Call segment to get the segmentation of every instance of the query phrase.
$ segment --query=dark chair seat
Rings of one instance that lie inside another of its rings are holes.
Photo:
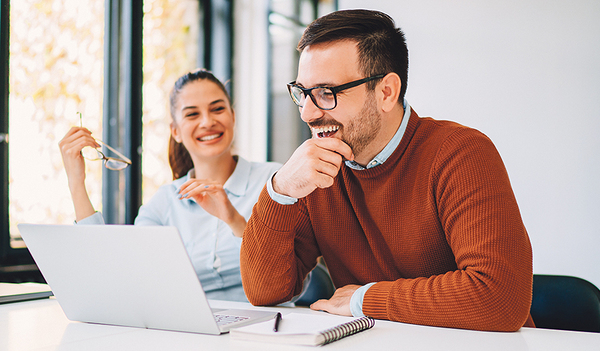
[[[323,264],[319,263],[315,267],[309,274],[305,280],[305,286],[301,294],[294,301],[297,306],[307,306],[320,299],[329,299],[335,291],[335,288],[327,269]]]
[[[531,314],[537,328],[543,328],[581,331],[600,332],[600,291],[596,286],[586,280],[574,276],[544,275],[534,274],[533,279],[533,297],[531,309]]]

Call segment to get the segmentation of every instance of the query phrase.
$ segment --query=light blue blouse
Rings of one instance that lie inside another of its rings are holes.
[[[135,225],[177,226],[188,254],[204,289],[209,299],[247,301],[241,284],[239,253],[242,239],[235,237],[227,224],[206,212],[192,199],[180,200],[178,192],[180,186],[195,175],[193,168],[187,175],[159,188],[155,195],[141,207],[135,221]],[[271,162],[263,163],[249,162],[239,156],[236,168],[224,185],[228,198],[239,213],[248,221],[253,207],[266,182],[274,172],[280,168],[282,164]],[[78,222],[78,224],[104,224],[102,213],[97,213]]]

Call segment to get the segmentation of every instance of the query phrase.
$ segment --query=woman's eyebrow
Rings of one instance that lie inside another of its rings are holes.
[[[193,105],[191,106],[186,106],[182,108],[182,111],[185,111],[187,109],[193,109],[197,108],[197,107]]]
[[[216,100],[210,103],[209,105],[212,105],[220,103],[224,103],[226,101],[223,99],[219,99],[217,100]]]
[[[221,103],[225,103],[225,100],[223,99],[217,99],[217,100],[210,102],[209,105],[213,105]],[[189,105],[191,106],[185,106],[180,110],[185,111],[187,109],[195,109],[198,107],[194,105]]]

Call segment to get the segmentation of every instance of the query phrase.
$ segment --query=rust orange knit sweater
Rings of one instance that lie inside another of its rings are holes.
[[[317,190],[293,205],[281,205],[272,200],[264,188],[247,226],[241,250],[241,271],[244,288],[249,301],[256,305],[272,305],[289,300],[301,291],[303,279],[314,266],[318,257],[323,256],[336,287],[377,282],[366,292],[362,312],[375,318],[425,325],[496,331],[515,331],[524,325],[532,325],[529,315],[532,292],[532,249],[503,162],[491,141],[478,131],[452,122],[421,118],[413,111],[403,138],[395,151],[384,164],[367,170],[357,171],[343,165],[331,188]]]

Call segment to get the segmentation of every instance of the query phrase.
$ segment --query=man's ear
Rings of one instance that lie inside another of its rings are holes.
[[[173,138],[177,143],[182,143],[181,136],[177,127],[172,121],[170,124],[171,134]]]
[[[392,72],[382,78],[380,85],[380,90],[382,93],[383,98],[382,101],[382,108],[385,113],[391,111],[398,102],[398,100],[402,84],[400,77],[396,73]]]

